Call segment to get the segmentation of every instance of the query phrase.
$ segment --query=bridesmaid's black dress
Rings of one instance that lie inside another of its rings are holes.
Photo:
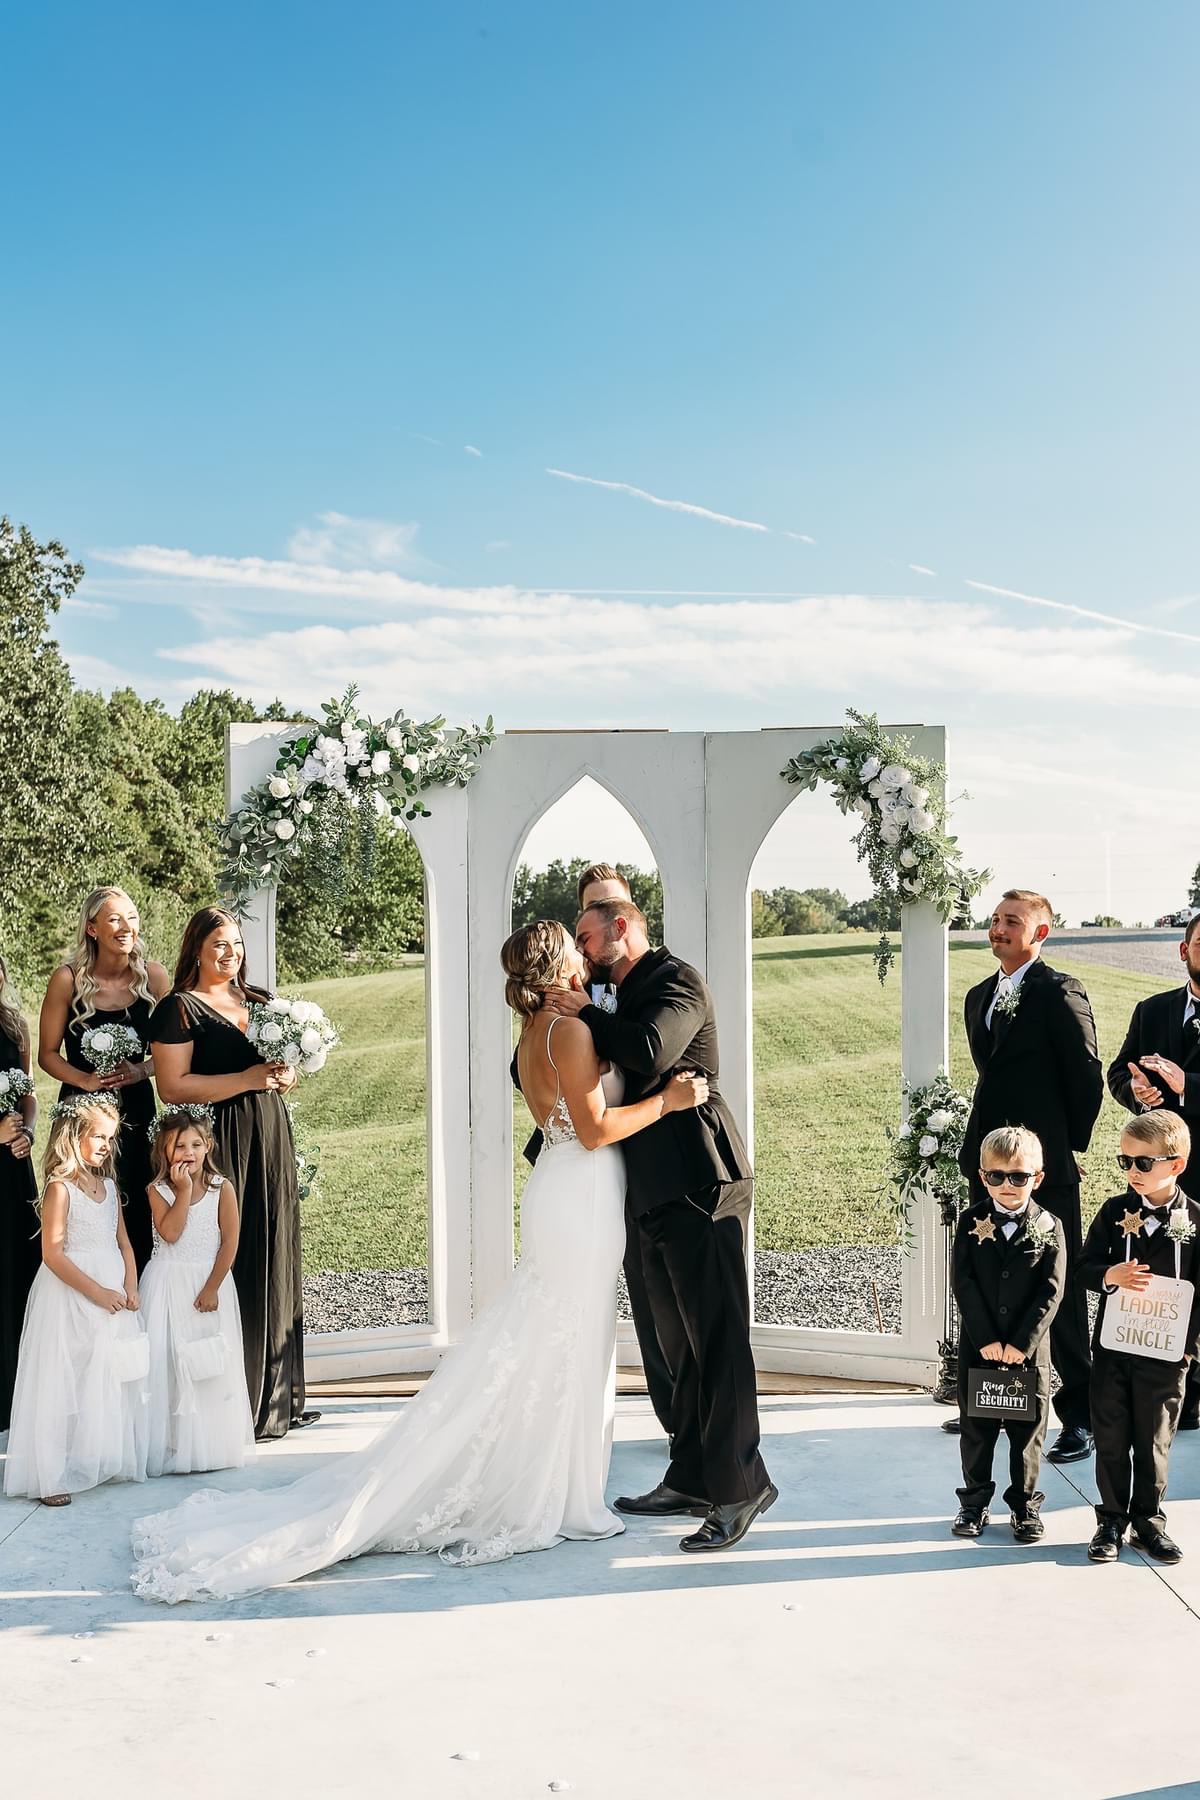
[[[28,1294],[41,1260],[39,1219],[34,1207],[37,1190],[32,1158],[17,1159],[5,1144],[0,1147],[0,1431],[8,1430],[19,1346]],[[23,1068],[19,1045],[0,1027],[0,1069]]]
[[[248,1391],[258,1439],[283,1437],[304,1409],[302,1274],[299,1202],[291,1121],[283,1097],[275,1091],[251,1091],[215,1103],[216,1163],[234,1186],[240,1209],[240,1237],[233,1273],[241,1310]],[[193,992],[168,994],[156,1008],[150,1023],[151,1043],[192,1043],[191,1074],[213,1078],[238,1073],[263,1060],[241,1030]]]
[[[146,1191],[152,1175],[148,1130],[156,1111],[153,1083],[149,1078],[116,1090],[121,1122],[116,1148],[114,1178],[123,1203],[123,1214],[139,1276],[148,1262],[152,1251],[152,1218]],[[82,1053],[81,1044],[83,1032],[106,1024],[127,1025],[136,1031],[147,1055],[153,1002],[140,996],[127,1006],[116,1010],[97,1009],[82,1022],[72,1014],[68,1017],[62,1052],[67,1063],[91,1074],[97,1072]],[[62,1100],[83,1090],[64,1084],[58,1097]]]

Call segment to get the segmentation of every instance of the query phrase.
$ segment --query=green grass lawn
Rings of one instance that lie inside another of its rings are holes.
[[[764,939],[753,944],[757,1244],[786,1251],[839,1243],[882,1246],[894,1240],[882,1192],[887,1161],[886,1127],[899,1121],[900,985],[897,970],[882,990],[875,976],[869,936]],[[302,990],[336,1021],[344,1039],[321,1076],[301,1081],[295,1110],[302,1130],[321,1149],[322,1197],[304,1208],[306,1270],[423,1266],[427,1259],[424,968],[417,958],[397,971],[311,983]],[[1134,1003],[1157,985],[1151,977],[1055,957],[1053,962],[1083,979],[1095,1008],[1105,1064],[1120,1045]],[[988,948],[951,942],[951,1074],[969,1093],[973,1074],[960,1023],[964,991],[996,967]],[[1107,1097],[1086,1163],[1085,1218],[1116,1188],[1114,1160],[1123,1114]],[[514,1117],[516,1195],[526,1174],[519,1152],[528,1132],[528,1117],[518,1100]],[[43,1077],[38,1081],[43,1105],[54,1097]]]

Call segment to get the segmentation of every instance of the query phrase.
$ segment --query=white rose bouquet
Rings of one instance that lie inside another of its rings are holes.
[[[339,1034],[319,1006],[312,1002],[278,996],[267,1001],[250,1005],[247,1036],[266,1061],[283,1063],[303,1073],[318,1073],[324,1066],[329,1052],[339,1041]]]
[[[137,1032],[132,1027],[117,1024],[96,1026],[83,1031],[81,1038],[81,1052],[94,1069],[103,1076],[109,1076],[123,1062],[142,1061],[143,1046]]]
[[[34,1091],[34,1082],[31,1076],[22,1069],[0,1069],[0,1115],[13,1111],[17,1111],[20,1100]]]
[[[898,1237],[907,1252],[912,1250],[911,1208],[913,1203],[929,1195],[941,1205],[944,1223],[952,1223],[968,1194],[968,1182],[957,1164],[972,1103],[954,1087],[943,1070],[930,1085],[907,1089],[907,1119],[891,1137],[890,1189],[896,1216]]]

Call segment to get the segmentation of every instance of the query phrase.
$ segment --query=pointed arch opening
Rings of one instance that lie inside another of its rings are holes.
[[[865,870],[856,860],[848,821],[820,795],[800,794],[782,811],[760,844],[751,868],[748,901],[752,993],[755,1195],[754,1234],[754,1316],[756,1324],[892,1334],[901,1330],[901,1260],[886,1192],[888,1133],[898,1119],[901,1084],[901,983],[879,986],[872,958],[878,931]]]
[[[306,1331],[317,1335],[422,1325],[431,1320],[427,1044],[429,1008],[429,900],[426,866],[413,834],[389,821],[381,825],[372,869],[337,905],[337,919],[324,941],[316,941],[312,919],[291,918],[286,890],[280,889],[277,934],[280,987],[316,1001],[337,1024],[342,1038],[319,1081],[300,1084],[293,1109],[298,1150],[310,1163],[301,1172],[301,1208]]]
[[[660,943],[663,937],[663,891],[656,858],[647,835],[629,807],[603,782],[589,772],[577,775],[541,813],[527,831],[514,860],[510,912],[510,930],[538,918],[557,918],[571,930],[577,916],[579,875],[592,864],[610,864],[628,878],[634,899],[646,914],[651,942]],[[520,1199],[530,1167],[523,1153],[531,1131],[530,1115],[519,1093],[514,1095],[514,1245],[519,1242]],[[514,1045],[519,1034],[514,1022]]]

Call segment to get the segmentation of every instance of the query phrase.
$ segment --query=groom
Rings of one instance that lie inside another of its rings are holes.
[[[744,1234],[752,1197],[752,1171],[738,1127],[717,1089],[718,1045],[712,997],[698,972],[663,948],[651,951],[643,912],[629,899],[609,899],[591,905],[578,919],[575,940],[597,980],[610,980],[617,988],[617,1011],[607,1014],[580,992],[554,990],[545,1003],[558,1013],[581,1017],[589,1027],[599,1056],[622,1069],[627,1104],[658,1092],[677,1069],[695,1069],[708,1077],[710,1100],[692,1113],[673,1115],[624,1142],[630,1229],[636,1230],[653,1326],[673,1376],[670,1462],[662,1482],[646,1495],[616,1500],[619,1512],[657,1516],[692,1512],[704,1520],[679,1546],[686,1553],[719,1551],[735,1545],[778,1496],[760,1456],[755,1372],[750,1344]]]

